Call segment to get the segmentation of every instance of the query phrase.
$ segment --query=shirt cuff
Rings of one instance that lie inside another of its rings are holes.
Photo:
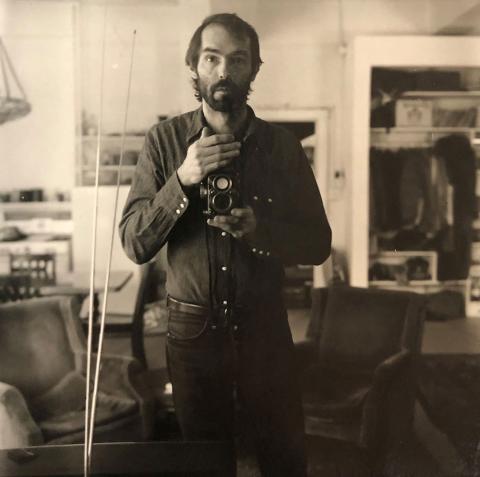
[[[270,229],[269,225],[267,221],[261,220],[257,220],[257,225],[255,231],[251,234],[246,237],[246,242],[249,249],[252,254],[259,258],[271,258],[274,254],[272,250],[272,245]]]
[[[189,199],[187,195],[184,191],[179,181],[177,174],[175,172],[166,182],[162,188],[157,193],[153,201],[154,208],[163,208],[170,213],[172,217],[177,218],[181,217],[187,209],[189,203]]]

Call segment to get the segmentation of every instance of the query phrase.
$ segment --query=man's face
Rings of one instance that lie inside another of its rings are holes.
[[[223,112],[232,112],[243,106],[246,102],[251,82],[257,73],[252,71],[251,61],[250,42],[248,37],[236,38],[221,25],[211,24],[203,30],[201,46],[197,68],[193,75],[197,80],[200,95],[213,110]]]

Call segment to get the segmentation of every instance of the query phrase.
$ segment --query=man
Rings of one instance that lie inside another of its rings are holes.
[[[122,243],[128,256],[137,263],[147,262],[167,243],[167,286],[169,313],[167,355],[177,417],[185,439],[234,439],[233,419],[236,405],[243,409],[252,428],[259,465],[264,476],[306,476],[302,410],[293,356],[293,344],[282,299],[283,264],[321,264],[330,254],[331,234],[315,179],[299,141],[290,132],[257,119],[246,101],[261,62],[258,37],[252,27],[234,14],[218,14],[206,18],[193,36],[185,58],[191,72],[195,93],[202,105],[199,109],[159,123],[148,132],[120,225]],[[240,174],[241,203],[227,214],[207,218],[204,214],[206,199],[199,196],[200,183],[213,173],[226,167]]]

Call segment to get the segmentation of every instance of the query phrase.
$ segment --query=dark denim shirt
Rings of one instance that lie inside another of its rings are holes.
[[[231,305],[246,306],[254,300],[279,299],[284,277],[283,264],[320,264],[330,255],[331,233],[317,185],[310,166],[300,143],[291,132],[257,118],[249,107],[250,120],[242,144],[240,157],[235,160],[241,171],[241,191],[243,203],[253,208],[257,221],[257,229],[246,239],[235,239],[219,229],[206,224],[206,218],[202,212],[204,204],[199,195],[199,187],[184,191],[175,172],[185,159],[188,147],[199,138],[202,128],[207,125],[201,108],[158,123],[149,130],[137,164],[132,184],[119,226],[122,244],[128,256],[137,264],[151,260],[163,246],[167,243],[167,293],[178,300],[213,307]]]

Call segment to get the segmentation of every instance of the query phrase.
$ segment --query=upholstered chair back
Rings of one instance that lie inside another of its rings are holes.
[[[422,305],[421,299],[416,300],[415,294],[409,293],[402,293],[376,289],[366,289],[342,286],[328,288],[328,298],[322,315],[319,348],[319,358],[325,365],[344,366],[353,366],[357,369],[371,369],[388,357],[403,349],[407,349],[411,351],[419,351],[421,334],[417,322],[421,316],[419,310]]]
[[[41,394],[58,382],[69,372],[76,368],[74,351],[79,349],[83,338],[77,322],[73,320],[71,299],[58,300],[58,298],[36,298],[19,302],[0,305],[0,381],[5,382],[18,388],[27,399]]]

